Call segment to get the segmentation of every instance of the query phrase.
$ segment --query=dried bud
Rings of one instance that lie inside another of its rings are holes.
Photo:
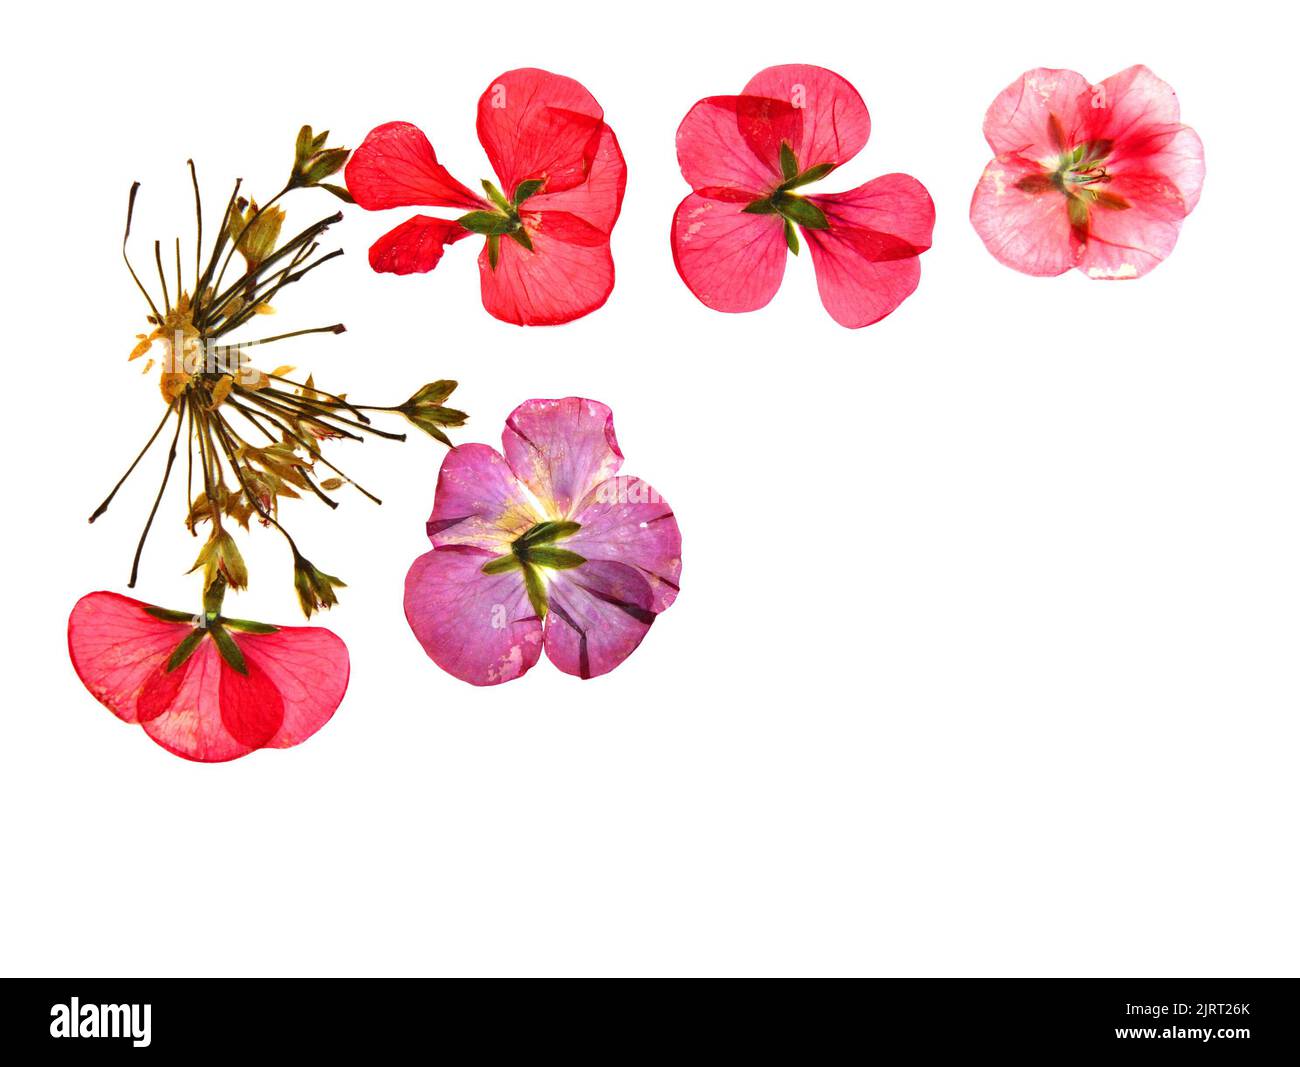
[[[348,203],[354,203],[352,196],[341,186],[323,181],[343,168],[351,150],[346,148],[325,148],[329,130],[315,136],[310,125],[301,128],[296,141],[294,167],[288,184],[289,188],[310,187],[322,188]]]
[[[468,417],[463,411],[442,407],[442,402],[454,391],[458,383],[450,380],[440,380],[424,385],[399,410],[413,424],[439,441],[449,446],[451,442],[442,430],[444,426],[463,426]]]
[[[294,585],[304,614],[309,619],[314,612],[334,606],[338,602],[334,591],[334,587],[346,587],[346,584],[337,578],[322,572],[300,554],[295,552],[295,561]]]
[[[212,588],[217,581],[223,579],[231,589],[240,590],[248,586],[248,571],[234,539],[224,528],[217,527],[201,550],[191,571],[203,568],[205,592]]]
[[[285,214],[282,208],[274,205],[260,211],[255,201],[247,204],[241,199],[231,212],[229,226],[231,239],[236,242],[236,247],[246,260],[249,271],[253,271],[275,251]]]

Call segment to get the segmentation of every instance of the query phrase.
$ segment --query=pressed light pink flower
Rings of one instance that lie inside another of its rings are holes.
[[[1205,170],[1202,143],[1193,129],[1182,124],[1175,91],[1140,64],[1093,85],[1075,71],[1040,68],[1028,71],[999,95],[987,111],[983,132],[996,155],[986,168],[971,201],[970,220],[991,253],[1003,263],[1027,274],[1055,276],[1074,267],[1099,280],[1135,278],[1149,272],[1173,250],[1183,221],[1199,200]]]
[[[68,630],[69,651],[76,672],[91,694],[125,722],[140,724],[147,735],[171,753],[200,762],[221,762],[238,758],[264,747],[287,748],[306,740],[328,721],[340,703],[348,684],[349,658],[343,642],[329,630],[317,627],[282,627],[219,616],[197,618],[187,613],[163,609],[112,592],[95,592],[80,599],[70,615]]]
[[[854,157],[865,145],[872,127],[867,109],[855,88],[841,76],[820,67],[796,64],[768,68],[751,79],[739,96],[714,96],[699,101],[684,118],[677,132],[677,153],[682,175],[694,190],[677,207],[672,226],[672,248],[678,272],[693,294],[708,307],[725,312],[749,312],[767,305],[780,287],[788,254],[800,252],[800,232],[810,248],[822,303],[838,324],[853,328],[869,325],[891,313],[916,289],[920,278],[919,255],[930,247],[935,210],[924,185],[906,174],[888,174],[842,194],[805,195],[802,191]]]
[[[434,548],[417,559],[406,576],[405,609],[411,628],[431,658],[446,671],[474,685],[495,685],[521,676],[537,662],[542,649],[563,672],[588,679],[615,669],[638,646],[654,621],[676,598],[681,567],[681,536],[672,511],[653,488],[641,479],[618,474],[623,461],[608,406],[571,396],[560,400],[529,400],[515,409],[506,422],[502,454],[485,445],[468,444],[452,449],[443,461],[427,530]]]

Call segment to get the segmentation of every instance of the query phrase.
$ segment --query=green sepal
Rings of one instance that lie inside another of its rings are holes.
[[[409,422],[436,440],[450,447],[452,446],[452,442],[439,427],[436,420],[429,418],[425,410],[402,411]]]
[[[514,195],[513,206],[517,207],[525,201],[537,193],[545,184],[545,179],[531,179],[522,182],[517,186]]]
[[[1117,194],[1097,189],[1085,189],[1086,193],[1097,206],[1111,210],[1127,210],[1132,206],[1130,202]]]
[[[792,221],[787,217],[783,217],[784,232],[787,245],[789,249],[793,254],[798,255],[800,250],[798,238]]]
[[[1070,196],[1067,200],[1070,226],[1076,238],[1083,243],[1087,242],[1089,235],[1089,209],[1083,199],[1075,196]]]
[[[823,163],[810,168],[786,180],[780,188],[787,190],[803,186],[820,180],[837,168],[838,164],[832,163]]]
[[[248,668],[241,650],[227,631],[221,625],[217,624],[209,627],[207,632],[210,633],[222,657],[234,670],[243,675],[248,675]]]
[[[170,673],[185,663],[192,655],[207,634],[207,630],[201,627],[197,627],[182,640],[169,657],[164,667],[165,673]]]
[[[743,213],[758,214],[774,214],[778,213],[778,209],[772,199],[768,198],[767,199],[757,200],[746,206],[742,211]]]
[[[472,211],[462,216],[456,220],[461,227],[471,232],[487,236],[493,236],[506,234],[518,224],[504,215],[495,212],[483,211]]]
[[[523,566],[523,562],[514,552],[497,557],[484,564],[481,568],[482,573],[489,575],[497,575],[511,572]]]
[[[421,387],[407,402],[405,406],[412,407],[427,405],[439,405],[450,396],[458,386],[458,382],[454,380],[437,380]]]
[[[822,230],[829,228],[829,223],[824,213],[814,204],[810,201],[801,197],[791,196],[784,198],[778,202],[778,207],[781,213],[788,219],[807,229]]]
[[[511,206],[501,191],[489,180],[484,180],[480,181],[482,186],[491,201],[503,212],[509,213]]]
[[[562,538],[568,537],[577,532],[581,529],[581,524],[571,521],[551,520],[537,524],[516,540],[515,544],[524,548],[551,543]]]
[[[527,552],[528,561],[533,564],[554,569],[571,569],[581,566],[586,562],[586,558],[572,551],[552,546],[543,545],[536,547],[529,548]]]
[[[319,152],[306,168],[303,174],[303,181],[309,185],[315,185],[340,170],[346,162],[351,151],[347,148],[336,148]]]
[[[796,177],[799,173],[797,158],[793,150],[787,142],[782,141],[780,148],[780,164],[784,181],[788,181]]]
[[[188,623],[192,625],[196,623],[197,617],[193,612],[187,612],[152,606],[147,606],[145,610],[147,614],[164,621]]]
[[[278,632],[281,627],[251,620],[222,617],[219,622],[224,627],[246,633],[263,635]]]
[[[488,237],[487,244],[490,267],[494,272],[497,267],[499,259],[499,236],[493,235]]]
[[[547,597],[544,583],[538,571],[533,566],[523,565],[523,572],[525,587],[534,613],[539,620],[544,620],[548,611]]]
[[[318,187],[326,190],[344,202],[350,204],[355,204],[355,200],[350,192],[345,188],[336,184],[331,183],[321,182]]]
[[[530,252],[533,251],[533,245],[531,239],[524,228],[521,225],[519,228],[510,232],[508,236]]]

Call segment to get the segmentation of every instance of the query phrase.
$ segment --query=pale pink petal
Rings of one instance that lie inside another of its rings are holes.
[[[548,572],[549,609],[545,627],[545,646],[548,657],[561,671],[586,679],[604,674],[621,664],[640,643],[654,620],[654,595],[648,582],[636,568],[618,562],[591,561],[576,569]]]
[[[624,460],[615,435],[611,409],[602,403],[577,397],[554,400],[534,399],[519,405],[508,418],[503,436],[504,455],[510,468],[547,510],[546,519],[567,520],[596,487],[615,475]]]
[[[1044,189],[1037,183],[1044,173],[1037,165],[1013,156],[996,158],[988,164],[974,192],[970,209],[971,222],[988,249],[1004,265],[1030,275],[1055,276],[1077,266],[1082,255],[1082,247],[1072,234],[1064,194],[1053,188]],[[1031,189],[1022,189],[1018,184],[1029,178]]]
[[[681,535],[672,510],[652,486],[638,478],[621,474],[598,485],[576,510],[572,519],[582,525],[580,530],[562,542],[562,548],[575,552],[590,561],[618,562],[634,567],[649,583],[652,593],[651,610],[658,613],[666,609],[678,594],[681,569]]]
[[[494,554],[466,546],[448,546],[434,549],[417,558],[408,573],[405,585],[405,613],[413,632],[429,656],[446,672],[480,687],[498,684],[521,676],[537,662],[542,646],[542,625],[529,603],[520,570],[498,575],[484,575],[482,567]]]
[[[1186,210],[1178,190],[1167,178],[1160,174],[1119,173],[1104,187],[1107,194],[1124,199],[1131,207],[1122,210],[1093,206],[1090,212],[1088,239],[1078,267],[1090,277],[1115,280],[1141,276],[1159,264],[1174,249]]]
[[[800,140],[791,143],[801,171],[823,163],[842,164],[855,156],[864,146],[869,138],[871,125],[868,110],[857,90],[843,77],[822,67],[803,64],[791,64],[770,67],[757,74],[745,87],[743,94],[774,98],[794,107],[803,115]]]
[[[627,169],[619,144],[612,130],[607,125],[603,125],[586,181],[567,190],[552,193],[544,191],[525,201],[524,208],[529,213],[562,212],[580,219],[605,234],[610,233],[619,215],[626,184]]]
[[[470,232],[454,221],[421,215],[417,215],[380,237],[369,249],[369,261],[373,271],[399,274],[422,273],[432,270],[441,259],[445,247],[469,236]]]
[[[425,528],[434,546],[467,545],[500,554],[508,550],[510,543],[543,519],[534,513],[525,493],[501,454],[487,445],[468,442],[447,451],[439,473],[432,512]]]
[[[1056,160],[1064,147],[1071,147],[1086,140],[1093,124],[1092,87],[1082,75],[1070,70],[1037,68],[1027,72],[1000,93],[988,109],[984,123],[984,135],[997,156],[1018,155],[1026,159],[1046,164]],[[1057,129],[1065,145],[1058,144]],[[1054,130],[1053,115],[1059,124]]]
[[[715,199],[723,199],[743,205],[768,194],[782,181],[778,150],[782,140],[799,140],[802,136],[802,115],[787,103],[760,97],[718,96],[699,100],[680,123],[676,137],[678,161],[683,176],[694,190]]]
[[[508,198],[513,197],[516,187],[524,180],[545,179],[547,192],[556,193],[585,182],[604,126],[602,108],[586,88],[573,79],[530,67],[507,71],[495,80],[479,99],[477,125],[479,138]]]
[[[750,214],[743,211],[744,204],[711,199],[692,192],[680,203],[674,216],[671,237],[674,261],[680,276],[694,295],[706,306],[724,312],[749,312],[767,305],[780,287],[788,252],[781,219],[771,214]]]
[[[493,268],[486,244],[478,259],[483,305],[494,317],[516,325],[541,326],[564,324],[594,311],[605,303],[614,286],[614,267],[607,234],[574,215],[559,211],[525,212],[522,218],[532,244],[531,251],[507,236],[500,239],[497,264]]]
[[[838,324],[857,329],[875,322],[890,314],[914,291],[920,280],[919,254],[929,248],[934,219],[934,206],[922,183],[907,175],[890,173],[846,193],[808,198],[824,212],[831,227],[825,230],[802,230],[811,252],[822,303]]]

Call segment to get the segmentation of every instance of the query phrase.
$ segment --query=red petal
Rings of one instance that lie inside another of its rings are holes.
[[[567,190],[559,192],[545,192],[528,199],[523,207],[531,213],[559,211],[578,218],[605,234],[610,233],[620,213],[627,173],[624,158],[613,131],[603,124],[586,181]]]
[[[219,696],[221,720],[227,731],[239,743],[252,750],[265,746],[278,731],[284,718],[284,705],[278,690],[255,662],[246,662],[247,674],[240,674],[223,659],[220,668]]]
[[[432,270],[441,258],[445,247],[470,235],[471,231],[467,230],[454,221],[418,215],[380,237],[370,248],[369,259],[373,271],[399,274],[422,273]]]
[[[478,136],[508,198],[512,196],[520,181],[545,178],[547,192],[557,193],[586,181],[603,127],[603,111],[593,96],[578,81],[537,69],[526,68],[505,72],[482,94],[478,107]]]
[[[692,193],[681,202],[674,216],[671,237],[675,266],[689,289],[706,307],[725,312],[749,312],[767,305],[779,288],[785,267],[787,247],[780,217],[744,213],[742,203],[729,203]]]
[[[793,106],[802,116],[802,129],[798,140],[791,141],[801,171],[822,163],[841,164],[854,157],[868,141],[871,125],[868,110],[857,90],[846,79],[827,69],[811,65],[791,64],[767,68],[752,78],[743,90],[744,94],[769,97]]]
[[[328,722],[342,701],[350,679],[350,661],[345,643],[330,630],[320,627],[281,627],[271,634],[234,634],[252,674],[254,668],[275,687],[282,701],[283,715],[279,729],[266,743],[266,747],[287,748],[303,742]]]
[[[712,198],[746,204],[767,194],[781,181],[779,149],[782,140],[794,142],[802,139],[802,118],[799,112],[781,101],[757,97],[717,96],[700,100],[689,111],[678,128],[676,138],[678,162],[683,176],[694,190]]]
[[[412,205],[451,207],[472,210],[487,207],[486,202],[453,178],[437,160],[434,150],[425,135],[414,125],[404,122],[391,122],[373,129],[351,156],[345,170],[346,183],[349,191],[360,206],[373,210]]]
[[[483,305],[496,318],[518,325],[554,325],[569,322],[603,306],[614,285],[614,267],[607,235],[572,214],[550,211],[533,215],[526,214],[523,220],[534,248],[527,250],[508,237],[500,238],[498,263],[493,269],[486,244],[479,257],[480,276]]]
[[[1056,116],[1066,145],[1072,146],[1087,140],[1093,122],[1092,93],[1089,82],[1075,71],[1044,68],[1038,68],[1027,72],[1000,93],[988,109],[984,123],[985,137],[996,155],[1021,155],[1024,159],[1045,162],[1054,160],[1061,154],[1061,146],[1056,143],[1051,118]]]
[[[1120,197],[1130,205],[1128,209],[1118,210],[1094,206],[1090,209],[1089,235],[1078,267],[1094,279],[1125,279],[1141,276],[1159,264],[1174,248],[1187,210],[1177,188],[1163,174],[1117,173],[1104,188],[1106,193]]]
[[[892,312],[916,289],[920,276],[919,254],[929,247],[934,219],[934,206],[924,186],[909,175],[890,173],[846,193],[808,198],[821,208],[831,225],[827,230],[802,230],[810,246],[822,302],[837,323],[855,329],[874,323]]]
[[[1025,191],[1018,184],[1027,178],[1038,179],[1045,173],[1037,164],[1013,155],[996,158],[988,164],[973,194],[970,210],[972,224],[990,252],[1005,265],[1027,274],[1039,276],[1057,276],[1078,265],[1083,248],[1071,234],[1064,194],[1055,189]]]

